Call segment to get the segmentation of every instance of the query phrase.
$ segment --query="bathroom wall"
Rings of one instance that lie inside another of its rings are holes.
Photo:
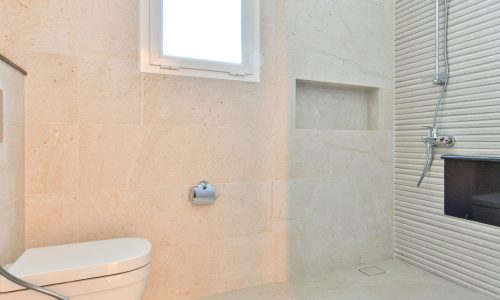
[[[392,143],[394,50],[393,33],[393,1],[312,1],[280,0],[277,8],[279,24],[279,54],[277,100],[277,150],[274,188],[277,254],[276,280],[283,280],[298,277],[318,275],[339,268],[392,258],[393,147]]]
[[[26,246],[31,247],[128,236],[145,237],[153,242],[153,272],[146,299],[190,299],[219,292],[272,282],[274,274],[274,241],[272,211],[274,145],[273,141],[274,91],[274,2],[262,1],[262,40],[263,62],[261,83],[239,82],[209,79],[141,74],[138,61],[139,0],[68,0],[22,1],[0,0],[0,51],[23,65],[30,74],[26,82]],[[205,178],[217,186],[219,197],[214,207],[193,207],[188,200],[189,188]]]
[[[338,267],[391,257],[392,157],[393,1],[372,0],[354,5],[349,1],[262,1],[262,79],[259,83],[141,74],[138,67],[138,0],[72,0],[18,1],[0,1],[0,51],[12,56],[28,69],[26,104],[26,242],[28,247],[128,236],[141,236],[153,241],[153,272],[146,299],[190,299],[239,288],[331,271]],[[219,196],[216,206],[194,207],[187,201],[189,188],[204,178],[217,185]],[[315,123],[314,112],[335,109],[331,104],[338,101],[361,121],[354,122],[355,130],[338,129],[344,122],[331,122],[324,114],[319,125]],[[307,85],[297,93],[304,108],[296,112],[296,86]],[[296,114],[313,127],[306,129],[295,123]],[[326,92],[317,92],[317,82],[326,88]]]
[[[401,0],[396,3],[396,112],[395,137],[396,167],[395,226],[395,249],[396,257],[468,287],[488,294],[500,300],[500,282],[498,260],[500,256],[500,228],[451,217],[444,216],[443,161],[439,158],[443,153],[499,156],[500,104],[499,65],[500,47],[498,42],[500,35],[499,11],[500,1],[450,1],[449,18],[449,46],[450,82],[437,124],[442,135],[455,135],[457,142],[453,148],[438,148],[428,177],[424,180],[421,188],[417,188],[416,184],[425,160],[425,146],[420,141],[427,131],[422,126],[431,125],[439,90],[432,83],[434,72],[434,0],[418,1]]]
[[[13,262],[24,249],[25,241],[24,231],[25,225],[24,207],[25,203],[24,195],[25,181],[24,146],[25,148],[24,127],[24,75],[1,60],[0,61],[0,179],[0,265]]]

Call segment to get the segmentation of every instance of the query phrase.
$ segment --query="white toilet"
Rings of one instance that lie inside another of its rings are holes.
[[[7,271],[16,277],[59,293],[73,300],[139,300],[143,298],[151,268],[151,245],[149,241],[138,238],[122,238],[116,239],[31,249],[25,251],[13,264],[6,267]],[[50,300],[51,297],[23,288],[1,277],[0,282],[0,300]]]

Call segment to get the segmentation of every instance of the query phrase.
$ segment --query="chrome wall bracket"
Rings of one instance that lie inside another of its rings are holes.
[[[448,74],[444,73],[445,74],[436,74],[434,79],[433,82],[435,85],[440,86],[444,86],[447,82],[448,78]],[[439,63],[438,61],[437,63]]]
[[[440,73],[440,47],[441,49],[440,42],[440,0],[435,0],[435,6],[436,4],[435,11],[435,77],[433,81],[434,84],[440,86],[444,86],[448,79],[448,70],[444,73]]]

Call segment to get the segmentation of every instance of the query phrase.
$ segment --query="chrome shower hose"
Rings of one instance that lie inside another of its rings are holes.
[[[0,265],[0,275],[4,277],[8,280],[18,285],[42,294],[44,294],[58,300],[70,300],[69,298],[52,291],[36,285],[30,283],[16,277],[8,272],[3,268]]]

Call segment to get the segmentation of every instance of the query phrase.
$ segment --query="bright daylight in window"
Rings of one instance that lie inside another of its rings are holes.
[[[259,0],[141,0],[141,71],[146,72],[159,73],[249,81],[259,81],[260,63]]]

